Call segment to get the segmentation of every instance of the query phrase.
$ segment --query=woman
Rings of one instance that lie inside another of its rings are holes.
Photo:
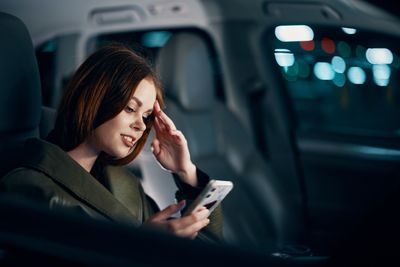
[[[1,180],[1,191],[13,192],[45,202],[50,209],[62,208],[77,211],[99,219],[150,225],[160,228],[182,237],[194,238],[200,233],[199,238],[217,240],[222,238],[220,209],[209,216],[208,210],[203,208],[181,218],[171,219],[171,215],[184,208],[186,200],[193,200],[207,183],[209,179],[206,174],[197,169],[191,161],[186,139],[160,107],[163,103],[162,91],[155,74],[147,61],[122,45],[114,44],[100,49],[88,58],[79,68],[73,77],[63,97],[58,111],[54,130],[50,134],[47,141],[32,139],[26,143],[23,162],[20,167],[12,171]],[[163,167],[173,173],[178,187],[177,197],[180,201],[159,212],[156,204],[144,192],[138,180],[132,173],[120,166],[129,163],[140,153],[153,126],[156,136],[151,145],[154,156]]]

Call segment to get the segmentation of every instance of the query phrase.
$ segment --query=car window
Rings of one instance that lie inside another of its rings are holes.
[[[168,39],[174,34],[180,32],[191,32],[195,33],[204,39],[208,45],[212,57],[211,61],[213,65],[213,72],[216,84],[216,94],[217,98],[224,102],[225,96],[222,83],[222,74],[219,60],[212,41],[208,34],[198,29],[184,28],[182,29],[170,29],[139,31],[133,31],[101,34],[88,41],[87,53],[89,54],[101,47],[109,43],[116,42],[122,43],[130,47],[135,51],[139,53],[150,61],[154,66],[159,49],[164,46]]]
[[[157,52],[167,41],[173,33],[171,31],[163,30],[158,31],[139,31],[116,33],[112,33],[102,34],[97,36],[93,38],[89,41],[88,50],[88,54],[105,45],[109,43],[116,42],[123,43],[142,55],[154,63]]]
[[[279,25],[268,36],[274,55],[276,70],[283,81],[292,102],[295,115],[297,120],[299,132],[318,132],[364,136],[395,137],[400,137],[400,95],[399,72],[400,67],[399,54],[399,38],[354,28],[298,25]]]

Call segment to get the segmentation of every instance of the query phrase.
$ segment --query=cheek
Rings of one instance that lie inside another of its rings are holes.
[[[124,124],[124,119],[119,116],[116,117],[104,123],[98,127],[100,133],[104,136],[112,136],[122,129],[122,128]]]
[[[95,144],[99,146],[103,146],[113,141],[116,137],[116,130],[117,128],[111,123],[105,123],[97,128],[94,133],[94,138]]]

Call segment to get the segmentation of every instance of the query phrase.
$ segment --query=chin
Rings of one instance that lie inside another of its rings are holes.
[[[130,154],[131,150],[127,151],[129,152],[123,153],[119,153],[116,157],[116,158],[121,159],[126,157]]]
[[[122,148],[118,150],[113,150],[106,153],[108,154],[114,158],[117,159],[121,159],[126,157],[134,150],[132,149]]]

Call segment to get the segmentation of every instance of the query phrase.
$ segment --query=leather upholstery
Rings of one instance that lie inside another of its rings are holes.
[[[37,137],[39,134],[39,125],[41,113],[41,94],[39,73],[32,42],[29,34],[24,24],[17,18],[11,15],[0,12],[0,37],[2,41],[0,43],[0,152],[0,177],[6,172],[15,166],[23,141],[30,137]]]
[[[212,65],[209,57],[206,43],[202,41],[201,37],[189,33],[183,32],[173,37],[174,43],[168,42],[164,48],[159,51],[158,57],[163,59],[157,62],[158,69],[162,70],[162,79],[163,84],[168,90],[167,92],[169,97],[179,103],[182,108],[193,111],[208,110],[213,106],[215,99],[214,95],[215,87],[212,71]],[[203,57],[198,55],[208,55]]]

